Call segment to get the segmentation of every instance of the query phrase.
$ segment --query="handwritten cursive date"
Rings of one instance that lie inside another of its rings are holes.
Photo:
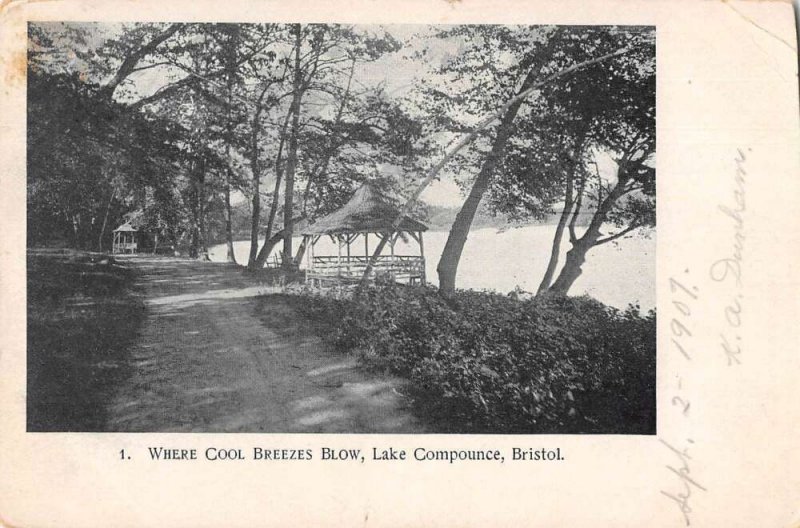
[[[692,459],[689,453],[689,447],[687,446],[680,448],[676,447],[662,439],[658,440],[676,456],[680,463],[676,465],[666,465],[667,469],[675,475],[680,483],[681,487],[679,491],[669,491],[661,490],[661,493],[676,503],[681,512],[686,526],[691,526],[691,521],[690,514],[692,511],[689,500],[694,490],[707,491],[705,487],[698,482],[695,478],[691,476],[691,471],[689,463]],[[690,438],[685,441],[690,444],[694,443]]]

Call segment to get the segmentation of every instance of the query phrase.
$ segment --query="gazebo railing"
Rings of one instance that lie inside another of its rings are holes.
[[[307,272],[307,278],[327,278],[360,279],[366,269],[370,257],[364,256],[314,256],[310,267]],[[409,282],[424,281],[425,271],[425,259],[421,256],[394,255],[394,256],[380,255],[376,260],[372,269],[371,276],[387,275],[393,280],[408,280]]]

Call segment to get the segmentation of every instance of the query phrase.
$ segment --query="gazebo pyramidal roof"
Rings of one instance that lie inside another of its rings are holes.
[[[381,192],[371,182],[365,182],[342,208],[316,220],[314,223],[308,224],[301,229],[301,235],[330,235],[350,233],[384,233],[392,231],[392,225],[394,221],[400,214],[400,210],[395,201]],[[427,226],[407,215],[405,215],[396,231],[418,232],[428,230]]]
[[[139,230],[132,226],[130,222],[125,222],[124,224],[114,229],[114,232],[136,232]]]

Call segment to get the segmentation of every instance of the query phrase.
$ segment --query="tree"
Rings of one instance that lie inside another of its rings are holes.
[[[90,25],[45,24],[33,27],[30,34],[33,56],[30,62],[29,123],[29,176],[32,181],[31,190],[51,189],[52,204],[72,225],[75,247],[91,247],[90,238],[95,237],[97,249],[103,249],[110,225],[139,210],[158,232],[175,234],[175,228],[167,229],[163,222],[179,222],[183,215],[171,209],[182,206],[178,186],[185,174],[186,130],[168,115],[143,114],[131,102],[128,81],[139,72],[156,67],[155,54],[186,33],[184,25],[131,25],[96,48],[89,47],[87,35],[96,33]],[[33,192],[28,196],[32,212],[42,209],[43,193]],[[65,55],[84,63],[70,73],[64,60]],[[38,227],[43,224],[39,219],[33,223]]]
[[[48,242],[54,238],[68,239],[74,247],[104,250],[110,231],[108,226],[118,222],[127,209],[139,205],[143,188],[166,189],[178,172],[174,166],[180,155],[175,145],[176,131],[168,121],[131,114],[125,106],[102,95],[100,86],[88,82],[78,73],[57,73],[33,60],[29,69],[28,114],[28,214],[30,243]],[[32,32],[32,38],[39,38],[39,32]]]
[[[565,264],[550,289],[554,294],[566,294],[581,272],[581,267],[590,249],[597,246],[615,241],[642,227],[655,226],[655,194],[656,172],[653,165],[655,152],[655,45],[653,32],[646,30],[633,36],[638,43],[635,53],[620,62],[602,84],[602,100],[600,118],[595,121],[590,136],[592,149],[609,155],[616,165],[614,176],[607,181],[595,170],[595,185],[590,184],[591,172],[586,168],[582,172],[578,197],[573,203],[573,219],[580,213],[582,204],[580,191],[589,192],[596,191],[589,197],[596,205],[588,226],[581,236],[576,233],[575,222],[569,223],[569,239],[571,247],[567,254]],[[602,235],[601,230],[607,222],[619,229],[614,234]]]
[[[292,241],[295,223],[316,211],[309,211],[308,200],[320,182],[331,182],[330,166],[340,157],[341,149],[349,140],[344,140],[338,129],[349,127],[345,119],[349,105],[355,104],[355,98],[348,88],[356,64],[375,60],[384,54],[399,50],[399,43],[387,34],[374,35],[349,26],[312,24],[308,25],[289,25],[291,47],[286,46],[284,63],[289,65],[291,84],[290,90],[278,98],[288,97],[290,101],[280,126],[273,166],[276,180],[264,241],[251,267],[262,267],[274,246],[283,240],[283,266],[293,268],[301,253],[295,256]],[[282,212],[283,228],[275,230],[275,219],[281,204],[278,199],[281,183],[284,191]],[[329,132],[321,143],[309,140],[316,136],[308,130],[315,127],[325,129]],[[301,215],[296,214],[297,200],[295,189],[297,182],[305,182],[305,189],[300,196]],[[328,117],[332,110],[334,115],[332,122]],[[338,205],[329,201],[332,206]]]
[[[477,69],[482,73],[474,85],[468,85],[457,99],[473,111],[482,109],[494,96],[509,101],[503,107],[490,147],[465,201],[454,222],[437,268],[441,293],[447,297],[454,292],[458,263],[479,203],[489,187],[497,167],[504,159],[507,145],[514,131],[514,122],[526,99],[536,91],[562,77],[614,59],[630,51],[624,46],[585,45],[580,53],[572,53],[569,44],[582,41],[587,42],[593,37],[586,31],[569,32],[555,28],[525,28],[465,27],[447,31],[439,36],[464,38],[469,46],[464,54],[443,68],[443,72],[457,79],[456,88],[462,88],[464,76]],[[508,68],[498,68],[497,64],[507,64]]]
[[[529,115],[516,121],[514,138],[488,192],[491,208],[517,217],[538,216],[558,205],[561,209],[553,240],[549,262],[538,289],[539,294],[548,291],[565,294],[580,272],[578,263],[593,246],[617,240],[640,227],[653,225],[655,220],[654,172],[648,168],[632,168],[635,176],[601,174],[595,159],[611,157],[618,163],[631,159],[648,164],[654,147],[655,86],[654,81],[654,44],[652,31],[608,28],[600,32],[573,41],[571,54],[588,52],[587,47],[631,47],[631,52],[616,58],[613,63],[597,64],[584,68],[580,73],[547,86],[529,108]],[[567,232],[574,249],[554,286],[553,280],[558,270],[561,241]],[[609,221],[625,231],[612,238],[601,238],[599,228]],[[578,218],[590,217],[582,237],[577,236]],[[639,182],[617,190],[621,178],[635,178]]]

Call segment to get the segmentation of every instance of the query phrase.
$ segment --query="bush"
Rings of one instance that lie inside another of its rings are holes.
[[[357,351],[369,367],[389,371],[410,380],[416,404],[444,430],[456,432],[511,432],[544,433],[590,432],[654,434],[655,428],[655,312],[642,316],[636,306],[620,312],[588,297],[548,297],[523,301],[497,294],[468,291],[458,292],[454,299],[446,301],[432,289],[388,285],[369,289],[349,300],[318,299],[306,304],[309,316],[339,321],[329,338],[341,351]]]

